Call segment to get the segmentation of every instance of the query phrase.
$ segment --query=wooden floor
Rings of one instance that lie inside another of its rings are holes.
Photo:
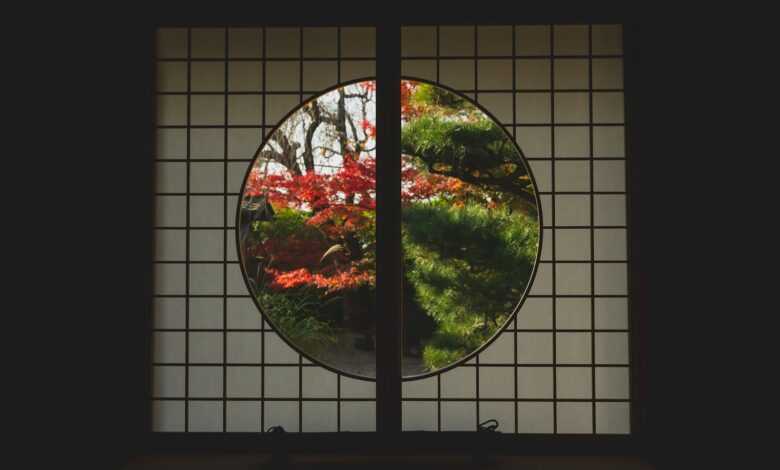
[[[475,468],[535,470],[539,469],[566,470],[570,469],[585,470],[597,469],[604,470],[643,470],[656,468],[636,458],[628,457],[556,457],[552,456],[524,457],[496,457],[490,462],[474,462],[470,457],[438,455],[407,457],[401,456],[356,456],[308,455],[290,456],[289,466],[275,465],[271,460],[270,456],[262,454],[234,454],[179,455],[147,456],[136,458],[124,468],[130,470],[142,469],[146,470],[171,469],[204,470],[208,469],[237,470],[276,468],[303,469],[353,469],[396,468],[402,470],[470,469]]]

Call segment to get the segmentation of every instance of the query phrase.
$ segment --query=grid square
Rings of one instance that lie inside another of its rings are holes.
[[[623,295],[627,294],[628,287],[627,274],[627,265],[624,263],[597,263],[595,266],[595,293],[599,295]]]
[[[530,158],[551,158],[551,149],[552,135],[550,127],[518,127],[516,129],[516,140],[525,157]]]
[[[154,264],[154,293],[164,295],[180,295],[185,293],[185,263],[177,264]]]
[[[190,129],[190,134],[191,156],[193,159],[206,158],[224,158],[224,129]]]
[[[222,92],[225,88],[225,62],[218,61],[214,62],[210,61],[208,62],[193,62],[190,64],[191,70],[191,90],[195,92]]]
[[[342,82],[351,80],[371,78],[375,76],[375,61],[371,60],[364,60],[360,61],[356,60],[352,60],[348,61],[343,61],[340,63],[341,67],[341,78]]]
[[[212,95],[194,95],[190,96],[190,119],[192,125],[224,125],[225,121],[225,96],[220,94]]]
[[[247,159],[252,158],[258,150],[260,146],[262,135],[260,129],[228,129],[228,159],[234,158]],[[245,166],[249,166],[248,162]]]
[[[229,50],[229,56],[232,58],[260,58],[263,54],[263,42],[262,29],[258,28],[245,28],[230,28],[228,32]]]
[[[619,89],[623,87],[623,63],[622,59],[612,58],[601,59],[597,58],[592,60],[593,89]]]
[[[375,28],[371,27],[349,27],[341,29],[341,56],[347,58],[352,57],[374,57],[376,53],[376,47]]]
[[[262,326],[262,318],[257,308],[252,299],[248,297],[244,298],[238,298],[232,297],[227,299],[227,327],[230,329],[260,329]]]
[[[297,402],[293,401],[267,401],[263,403],[264,422],[266,429],[276,426],[282,426],[288,432],[299,432],[298,420],[299,416],[299,407]]]
[[[223,172],[223,164],[212,162],[192,162],[190,165],[190,193],[216,193],[224,191]]]
[[[279,91],[299,91],[300,83],[299,75],[300,71],[300,63],[293,61],[285,61],[281,62],[266,62],[266,90],[270,92]]]
[[[587,59],[554,59],[554,85],[555,89],[589,89],[589,65]]]
[[[227,385],[226,396],[233,398],[249,398],[260,397],[262,393],[262,370],[260,367],[240,366],[228,366],[226,369],[226,379]]]
[[[474,47],[475,37],[475,27],[471,26],[443,26],[439,28],[439,42],[440,40],[439,52],[441,56],[473,56],[475,53]]]
[[[589,51],[588,40],[588,25],[553,25],[554,55],[587,55]]]
[[[266,334],[264,338],[265,356],[266,363],[280,363],[284,364],[297,363],[299,355],[276,334]]]
[[[553,356],[553,337],[551,333],[535,332],[517,332],[517,358],[518,364],[552,364]]]
[[[194,363],[222,363],[223,359],[223,334],[220,332],[192,332],[187,334],[189,335],[189,362]]]
[[[512,63],[510,59],[488,59],[477,61],[479,90],[489,90],[494,89],[507,90],[512,87]]]
[[[479,356],[481,364],[511,364],[514,360],[514,346],[513,335],[510,333],[501,333],[495,341],[490,344],[486,349],[481,352]]]
[[[158,129],[156,137],[156,158],[185,158],[187,150],[187,133],[185,129]]]
[[[573,329],[590,329],[591,321],[591,300],[588,296],[584,298],[556,298],[556,326],[558,330]]]
[[[159,329],[179,329],[185,327],[185,299],[179,298],[153,298],[153,311],[154,323],[153,327]]]
[[[186,231],[182,230],[155,230],[155,254],[154,259],[157,261],[185,261],[186,257],[185,246]]]
[[[544,399],[553,397],[553,367],[517,367],[517,397],[527,399]]]
[[[617,55],[622,54],[622,25],[618,24],[612,25],[592,25],[592,54],[611,54]]]
[[[189,329],[221,329],[223,326],[223,311],[222,298],[189,298]]]
[[[516,96],[516,122],[526,124],[542,124],[551,122],[551,102],[550,93],[518,93]]]
[[[608,403],[596,403],[596,432],[602,434],[630,434],[630,407],[628,403],[616,403],[610,402]]]
[[[159,193],[184,193],[187,189],[186,179],[187,169],[186,163],[182,162],[158,162],[156,165],[156,191]]]
[[[187,91],[187,64],[184,62],[162,62],[157,62],[156,77],[156,90],[159,92],[182,92]]]
[[[302,371],[303,396],[309,398],[337,398],[337,387],[338,375],[326,369],[319,367],[305,367]]]
[[[618,332],[599,332],[595,334],[595,350],[596,358],[595,362],[598,364],[617,364],[624,365],[629,363],[628,333]]]
[[[438,414],[437,407],[437,403],[433,401],[404,401],[402,404],[402,431],[437,431],[437,418]]]
[[[263,64],[259,61],[230,61],[228,73],[228,92],[246,92],[261,91],[263,86]],[[259,96],[256,99],[261,100]]]
[[[320,61],[312,62],[308,61],[303,63],[303,89],[309,91],[319,91],[333,86],[337,84],[338,77],[338,62],[334,61]]]
[[[558,226],[586,226],[590,225],[590,195],[557,195],[555,198],[555,224]]]
[[[227,432],[251,432],[256,433],[261,432],[260,423],[261,425],[262,402],[258,401],[226,401],[226,427]]]
[[[187,56],[188,29],[184,28],[161,28],[157,30],[156,39],[156,56],[159,58],[183,58]]]
[[[556,360],[558,364],[586,364],[591,363],[591,343],[592,333],[584,332],[556,332]]]
[[[589,120],[589,100],[588,93],[571,92],[565,93],[557,93],[554,95],[555,123],[587,123]]]
[[[194,227],[220,227],[224,226],[224,200],[223,196],[190,196],[190,224]]]
[[[293,398],[298,396],[299,390],[299,382],[298,367],[265,367],[264,372],[265,396],[273,398]]]
[[[498,431],[504,433],[515,433],[515,405],[514,401],[491,402],[478,401],[480,420],[483,422],[488,419],[495,419],[498,423]]]
[[[552,244],[553,230],[546,228],[542,229],[542,233],[543,239],[548,241],[545,244],[543,241],[541,251],[540,260],[548,262],[552,260]]]
[[[516,26],[515,38],[516,44],[516,54],[520,55],[539,56],[545,56],[550,54],[550,27],[546,25],[524,25],[522,26]]]
[[[302,404],[302,432],[337,432],[337,424],[338,404],[333,402],[313,402],[309,401]]]
[[[372,402],[344,402],[340,404],[341,422],[341,431],[362,432],[372,432],[376,430],[376,405]]]
[[[422,56],[434,56],[436,53],[436,28],[429,26],[413,26],[409,27],[402,27],[401,32],[401,53],[403,57]]]
[[[557,432],[563,434],[588,434],[592,433],[593,425],[593,411],[591,403],[575,402],[557,402]]]
[[[555,189],[559,192],[588,192],[590,189],[590,162],[584,161],[555,161]]]
[[[261,337],[262,333],[256,332],[227,332],[227,363],[255,364],[260,363],[261,357]]]
[[[441,385],[441,398],[475,398],[477,389],[476,382],[476,369],[472,367],[457,367],[440,375]]]
[[[445,401],[441,403],[441,431],[476,431],[476,408],[477,402],[447,402]]]
[[[508,93],[481,93],[479,96],[479,104],[483,106],[499,123],[506,124],[512,122],[512,105],[513,107],[512,95]]]
[[[185,431],[185,401],[164,401],[154,400],[152,403],[152,430],[155,432],[181,432]]]
[[[499,55],[511,55],[512,51],[512,26],[477,26],[478,44],[478,55],[484,56]]]
[[[223,266],[215,264],[189,264],[190,282],[190,294],[201,295],[221,295],[223,292]]]
[[[154,362],[159,363],[185,363],[185,333],[181,332],[154,332],[152,338],[153,350],[152,357]]]
[[[439,64],[440,74],[440,82],[445,85],[457,90],[474,90],[474,60],[441,60]]]
[[[229,95],[228,100],[228,125],[262,125],[262,101],[259,96],[251,95]]]
[[[589,263],[558,263],[555,268],[556,270],[556,293],[562,295],[587,295],[591,294],[591,275]]]
[[[555,150],[556,158],[586,158],[590,156],[590,141],[589,128],[585,126],[560,126],[555,128]]]
[[[625,138],[623,126],[593,126],[593,136],[594,158],[606,158],[625,157]]]
[[[437,384],[439,380],[439,376],[422,379],[402,382],[402,398],[435,398],[437,395]]]
[[[157,125],[187,125],[187,97],[182,95],[158,95],[156,108],[157,112],[157,116],[156,121]]]
[[[628,329],[628,298],[595,298],[595,323],[597,329]]]
[[[225,56],[225,46],[226,30],[223,28],[193,28],[191,31],[191,37],[192,43],[191,52],[193,58],[220,58]]]
[[[301,33],[300,28],[266,28],[266,53],[268,58],[296,58],[300,56],[300,37]]]
[[[551,263],[543,263],[541,262],[537,264],[537,270],[531,286],[530,295],[548,295],[552,294],[552,268]]]
[[[593,162],[594,180],[594,191],[620,192],[625,190],[625,163],[622,161],[609,160],[607,161],[597,161]]]
[[[204,398],[221,397],[223,393],[222,389],[223,371],[222,367],[206,366],[189,366],[189,395],[192,397]]]
[[[592,369],[589,367],[560,367],[556,369],[556,375],[557,397],[561,399],[587,399],[592,397]]]
[[[516,59],[516,69],[515,82],[517,90],[549,90],[551,87],[551,67],[549,59]]]
[[[514,394],[514,376],[513,369],[508,367],[500,367],[480,366],[479,369],[480,380],[479,384],[480,398],[513,398]]]
[[[596,398],[601,399],[629,399],[629,371],[628,367],[596,367],[595,371],[596,383],[595,381]]]
[[[625,196],[621,195],[594,195],[594,224],[601,226],[620,226],[625,225],[626,221],[625,216],[626,206]]]
[[[195,230],[189,232],[190,240],[190,260],[195,261],[222,261],[224,257],[223,253],[224,245],[224,234],[222,230]]]
[[[267,95],[266,98],[265,121],[266,125],[276,125],[291,111],[297,107],[300,103],[298,97],[293,95]]]
[[[539,191],[548,192],[552,190],[552,167],[551,162],[539,161],[530,161],[529,164],[537,186]]]
[[[521,309],[518,313],[516,322],[518,329],[552,329],[552,299],[548,298],[526,298]]]
[[[436,61],[432,60],[402,60],[402,76],[420,78],[435,81],[436,79]]]
[[[223,403],[220,401],[188,401],[189,432],[222,432],[222,411]]]
[[[624,123],[624,101],[622,92],[594,92],[592,97],[593,101],[593,123]]]
[[[325,57],[336,57],[338,45],[337,34],[337,28],[331,27],[303,28],[303,51],[304,57],[324,58]]]
[[[339,376],[341,383],[341,398],[376,398],[375,382],[355,379],[343,376]]]
[[[555,234],[556,258],[559,260],[590,260],[590,229],[556,229]]]
[[[229,263],[227,266],[227,295],[245,295],[249,294],[242,272],[238,263]]]
[[[153,366],[152,393],[152,397],[167,398],[177,398],[185,396],[185,368],[181,366]]]
[[[517,402],[518,424],[517,432],[523,434],[545,434],[552,433],[554,429],[554,411],[552,402]]]
[[[596,260],[627,260],[627,241],[625,229],[594,229],[594,252]]]

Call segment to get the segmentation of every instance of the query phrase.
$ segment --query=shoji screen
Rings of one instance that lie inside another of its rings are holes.
[[[263,138],[283,117],[310,96],[341,82],[375,75],[374,28],[161,28],[157,34],[156,206],[152,416],[154,432],[258,432],[279,424],[289,431],[372,431],[375,426],[374,382],[354,380],[309,363],[285,344],[262,320],[247,291],[238,265],[234,231],[236,203],[244,175]]]
[[[499,431],[511,433],[630,433],[629,399],[628,268],[626,206],[626,161],[624,135],[621,26],[611,25],[505,26],[432,26],[403,28],[402,37],[402,75],[428,79],[455,89],[475,99],[508,128],[529,161],[541,194],[543,231],[541,263],[529,294],[513,325],[475,359],[466,364],[432,378],[404,383],[403,424],[404,430],[474,430],[479,422],[492,418],[500,421]]]
[[[403,382],[403,426],[405,430],[475,430],[479,422],[494,418],[505,433],[560,433],[630,434],[629,312],[626,187],[621,27],[612,25],[499,26],[421,26],[402,28],[402,75],[439,82],[475,99],[503,123],[527,157],[539,188],[542,205],[542,258],[529,295],[510,328],[471,362],[431,378]],[[245,287],[237,261],[234,237],[234,215],[242,178],[264,136],[304,99],[340,82],[374,75],[374,29],[343,28],[160,28],[157,40],[156,236],[152,412],[154,432],[257,432],[279,424],[289,431],[373,431],[375,424],[375,391],[373,382],[349,379],[307,362],[288,347],[262,320]]]

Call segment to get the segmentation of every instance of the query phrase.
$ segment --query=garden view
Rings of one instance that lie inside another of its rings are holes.
[[[239,225],[240,248],[243,271],[266,318],[287,339],[313,359],[349,374],[375,378],[375,145],[375,81],[366,81],[347,85],[312,99],[289,116],[275,131],[258,152],[242,191]],[[445,367],[477,350],[507,323],[528,285],[537,255],[539,240],[538,205],[533,183],[520,153],[502,128],[465,98],[430,84],[406,80],[401,82],[402,110],[402,245],[404,256],[404,377],[424,374]]]

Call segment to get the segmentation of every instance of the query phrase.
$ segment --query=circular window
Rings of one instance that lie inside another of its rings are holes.
[[[492,117],[467,98],[440,86],[417,80],[404,80],[401,84],[402,143],[401,222],[404,275],[403,286],[404,343],[402,369],[405,380],[440,372],[469,359],[493,340],[515,316],[533,276],[540,245],[539,204],[532,175],[516,143]],[[376,377],[375,332],[376,200],[375,81],[360,81],[341,86],[311,99],[289,114],[272,132],[256,154],[243,184],[237,216],[238,240],[242,272],[253,297],[268,323],[294,348],[309,359],[341,373],[370,380]]]

